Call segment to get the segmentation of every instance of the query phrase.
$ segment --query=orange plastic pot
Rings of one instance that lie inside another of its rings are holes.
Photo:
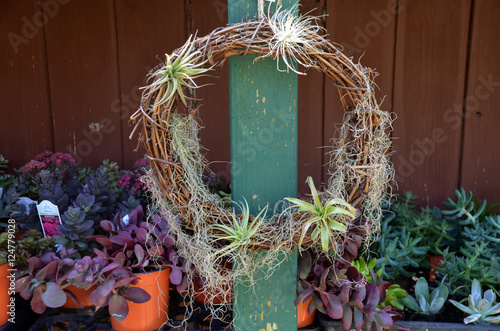
[[[437,268],[439,268],[442,264],[444,260],[443,256],[427,256],[426,258],[431,265],[432,267],[429,271],[428,281],[431,282],[435,281],[436,278]]]
[[[95,290],[96,286],[92,287],[88,290],[86,290],[82,288],[77,288],[71,285],[65,289],[70,290],[76,297],[80,303],[83,307],[84,308],[89,308],[94,306],[91,301],[89,297],[91,292]],[[80,308],[71,298],[67,297],[66,303],[62,306],[65,308],[77,309]]]
[[[297,326],[298,328],[302,328],[310,325],[314,323],[315,322],[316,314],[316,310],[315,308],[311,314],[310,315],[307,311],[309,304],[312,300],[312,296],[307,300],[305,301],[300,303],[297,308]]]
[[[6,306],[10,304],[10,296],[8,292],[10,280],[7,276],[10,275],[9,268],[9,264],[5,264],[0,267],[0,322],[0,326],[1,326],[7,323],[9,318],[8,311],[9,307]]]
[[[140,304],[128,302],[129,310],[127,317],[122,321],[118,321],[111,316],[111,325],[114,330],[119,331],[139,331],[158,330],[167,320],[170,282],[169,279],[171,268],[147,273],[136,274],[140,279],[136,285],[130,285],[133,287],[139,287],[145,290],[152,297],[148,302]]]

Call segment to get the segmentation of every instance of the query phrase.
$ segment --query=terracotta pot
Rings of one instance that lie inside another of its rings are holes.
[[[441,266],[444,259],[444,257],[442,256],[427,256],[426,258],[431,265],[433,267],[429,270],[428,281],[430,282],[434,282],[436,278],[437,268]]]
[[[126,318],[122,321],[118,321],[111,316],[111,325],[114,330],[119,331],[138,331],[157,330],[168,320],[168,311],[169,291],[170,283],[169,279],[170,273],[171,268],[147,273],[136,274],[140,279],[137,284],[130,286],[143,288],[152,298],[146,303],[139,304],[128,302],[129,312]]]
[[[6,306],[10,304],[10,296],[8,292],[10,280],[7,276],[10,275],[9,268],[9,263],[0,266],[0,322],[0,327],[8,322],[9,315],[7,314],[9,307]]]
[[[316,310],[315,308],[311,314],[310,315],[307,311],[309,304],[312,300],[312,295],[308,300],[300,303],[297,308],[297,326],[298,328],[302,328],[312,324],[315,322],[316,314]]]
[[[203,292],[203,284],[202,280],[197,276],[194,280],[194,293],[195,291],[194,297],[196,302],[203,304],[209,304],[218,305],[222,304],[231,303],[233,298],[232,297],[232,284],[227,283],[222,286],[222,290],[218,290],[211,302]],[[232,272],[232,263],[225,261],[224,264],[224,272],[228,273]]]
[[[71,285],[65,289],[68,290],[72,292],[76,297],[80,303],[83,307],[84,308],[89,308],[94,306],[91,301],[89,297],[90,293],[96,289],[96,286],[91,287],[88,291],[82,288],[77,288]],[[63,306],[64,308],[77,309],[81,308],[70,298],[68,296],[66,302]]]

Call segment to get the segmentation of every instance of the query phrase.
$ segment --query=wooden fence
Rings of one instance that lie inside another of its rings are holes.
[[[0,133],[0,151],[13,167],[19,167],[44,150],[68,152],[74,155],[81,166],[96,166],[106,159],[119,162],[120,166],[130,168],[142,152],[134,152],[137,140],[128,140],[131,129],[127,119],[137,107],[146,73],[162,61],[165,54],[182,45],[190,33],[204,35],[227,22],[227,0],[1,0],[0,5],[0,33],[3,41],[0,53],[0,78],[2,126]],[[500,201],[500,152],[500,109],[500,30],[497,25],[500,20],[500,1],[492,0],[301,0],[302,11],[324,16],[321,20],[332,40],[342,45],[345,53],[380,73],[377,81],[382,108],[395,113],[393,140],[397,186],[394,191],[411,190],[424,202],[438,204],[456,188],[462,186],[491,201]],[[317,72],[309,72],[299,80],[299,192],[306,193],[305,177],[312,174],[316,182],[327,180],[328,146],[342,117],[338,94],[334,86]],[[228,72],[226,67],[215,71],[218,78],[204,80],[214,84],[197,91],[197,97],[202,99],[199,113],[206,129],[200,134],[204,145],[213,170],[226,179],[229,175],[229,125]]]

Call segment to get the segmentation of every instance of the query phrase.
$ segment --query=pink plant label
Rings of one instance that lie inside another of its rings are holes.
[[[49,201],[45,200],[38,204],[37,208],[42,227],[43,233],[45,237],[50,236],[58,235],[57,226],[62,223],[58,207]]]

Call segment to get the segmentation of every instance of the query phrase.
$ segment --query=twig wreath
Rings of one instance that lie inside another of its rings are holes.
[[[364,226],[370,234],[377,233],[380,205],[394,174],[388,153],[392,120],[390,114],[380,109],[374,95],[373,79],[376,74],[368,68],[362,67],[343,54],[341,47],[326,39],[316,17],[294,15],[292,11],[278,9],[275,13],[258,19],[217,28],[204,37],[190,37],[185,44],[166,57],[166,61],[149,73],[148,84],[143,91],[140,109],[130,118],[135,122],[134,132],[139,132],[139,140],[144,146],[151,161],[151,170],[148,176],[148,185],[156,207],[171,224],[171,230],[176,235],[179,252],[205,281],[205,295],[209,298],[228,290],[227,284],[235,279],[252,284],[255,270],[264,266],[271,272],[281,261],[280,252],[287,252],[293,247],[313,247],[326,250],[334,256],[340,256],[347,238],[345,228],[349,226]],[[316,217],[293,199],[288,199],[293,205],[282,202],[273,215],[265,221],[265,210],[256,216],[250,215],[244,204],[240,204],[242,216],[224,206],[223,199],[209,190],[202,180],[202,174],[209,166],[200,151],[198,132],[200,126],[194,109],[188,109],[185,92],[196,87],[195,79],[222,64],[230,55],[258,54],[256,60],[267,57],[276,58],[278,70],[291,70],[300,74],[298,64],[306,69],[313,68],[325,74],[338,89],[344,113],[340,136],[334,143],[330,164],[331,176],[324,191],[317,193],[310,180],[315,206],[342,208],[347,212],[333,213],[334,218],[328,217],[322,221],[335,221],[335,226],[329,228],[326,248],[324,237],[320,239],[311,218]],[[232,274],[223,267],[223,260],[236,261]],[[355,207],[359,212],[355,219],[353,212]],[[284,62],[285,67],[280,69],[280,60]],[[361,217],[365,222],[356,223]],[[257,252],[265,249],[265,254]]]

